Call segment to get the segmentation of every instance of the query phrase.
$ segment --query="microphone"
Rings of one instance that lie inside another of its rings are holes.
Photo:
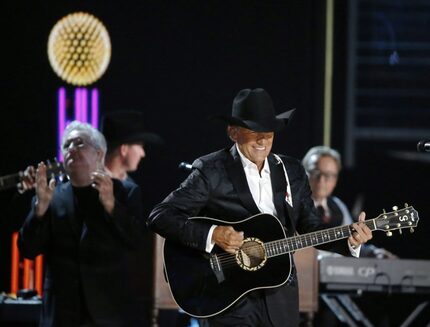
[[[192,170],[193,168],[192,164],[190,164],[186,162],[181,162],[178,167],[180,169],[185,171],[189,171],[188,172]]]
[[[430,141],[426,140],[422,140],[418,142],[417,147],[417,151],[420,152],[430,152]]]

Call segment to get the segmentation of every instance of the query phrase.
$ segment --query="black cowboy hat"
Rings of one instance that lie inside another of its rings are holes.
[[[162,138],[158,135],[154,133],[146,132],[143,125],[143,114],[137,111],[113,111],[104,115],[101,126],[101,133],[105,136],[108,148],[113,148],[119,145],[124,144],[142,143],[147,144],[155,144],[159,145],[163,144]]]
[[[243,89],[237,94],[233,101],[232,112],[232,116],[215,116],[211,118],[224,121],[233,126],[240,126],[258,132],[277,132],[287,125],[289,118],[290,120],[295,109],[291,109],[280,114],[276,115],[271,97],[264,89],[260,88],[254,89]]]

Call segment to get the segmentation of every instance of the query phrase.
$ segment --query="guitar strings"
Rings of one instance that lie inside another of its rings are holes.
[[[310,246],[323,243],[327,241],[331,241],[332,236],[335,240],[348,237],[350,234],[349,225],[322,230],[299,236],[268,242],[262,246],[260,244],[248,246],[244,252],[249,255],[252,255],[252,252],[258,252],[264,246],[264,253],[273,252],[276,254],[267,256],[268,258],[276,255],[288,253],[303,247],[303,244]],[[218,260],[224,268],[228,268],[232,266],[237,266],[236,254],[226,253],[222,253],[217,255]],[[342,230],[343,229],[341,238],[340,234],[335,231]],[[371,223],[371,220],[365,222],[367,225]],[[347,236],[345,236],[345,231],[348,230]]]
[[[279,255],[289,253],[302,248],[330,242],[346,238],[353,234],[351,233],[350,224],[342,226],[321,230],[298,236],[273,241],[262,244],[250,245],[241,250],[247,255],[255,258],[254,254],[260,254],[259,260],[264,260],[261,256],[261,249],[264,248],[263,252],[266,256],[268,258]],[[238,266],[236,254],[226,253],[221,253],[216,255],[219,262],[223,268],[228,268],[234,266]],[[367,220],[364,222],[371,230],[375,230],[374,223],[376,218]]]

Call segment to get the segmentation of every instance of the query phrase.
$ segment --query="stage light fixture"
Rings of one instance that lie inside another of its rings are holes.
[[[48,42],[48,55],[51,66],[57,75],[66,82],[76,86],[83,86],[91,84],[98,80],[102,76],[106,70],[110,61],[111,53],[111,45],[109,35],[104,25],[95,17],[87,13],[79,12],[67,15],[57,22],[51,31]]]

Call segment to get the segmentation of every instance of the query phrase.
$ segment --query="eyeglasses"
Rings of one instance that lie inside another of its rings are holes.
[[[309,174],[311,178],[319,180],[320,178],[324,178],[324,179],[329,181],[337,179],[338,175],[337,173],[328,172],[324,172],[320,170],[315,169],[315,170],[310,171]]]
[[[81,138],[79,137],[77,138],[70,139],[66,141],[65,142],[62,147],[62,151],[65,152],[73,148],[78,149],[82,149],[87,146],[90,145]]]

